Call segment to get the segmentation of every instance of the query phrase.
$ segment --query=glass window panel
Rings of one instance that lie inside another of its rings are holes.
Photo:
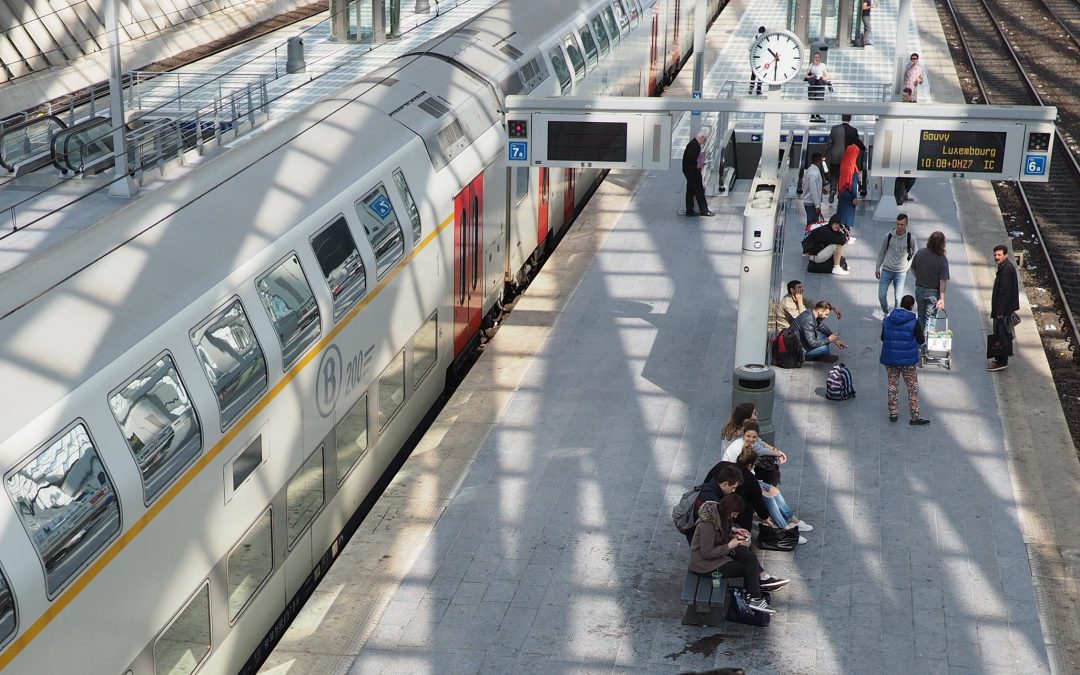
[[[530,180],[530,169],[526,167],[517,167],[515,170],[515,200],[519,205],[529,194],[531,185]]]
[[[549,51],[549,55],[556,74],[560,82],[561,87],[564,91],[571,85],[571,76],[560,49],[557,47]]]
[[[351,470],[365,454],[368,448],[368,428],[367,395],[363,395],[353,407],[337,424],[335,428],[335,433],[337,449],[337,478],[339,485]]]
[[[612,20],[612,8],[614,11],[614,19],[616,19],[619,27],[624,32],[628,30],[629,26],[629,22],[624,8],[619,0],[615,0],[611,8],[604,8],[603,12],[610,28],[612,26],[613,40],[617,41],[619,31],[614,28],[614,24]]]
[[[397,216],[384,187],[380,184],[354,205],[375,253],[377,278],[381,280],[404,255],[403,237]]]
[[[343,216],[339,216],[336,220],[313,237],[311,244],[333,299],[334,315],[335,320],[356,303],[366,293],[366,279],[364,266],[352,235]]]
[[[635,26],[637,26],[639,22],[639,10],[635,0],[629,0],[626,3],[626,8],[629,12],[631,22]],[[619,0],[615,0],[616,7],[621,7],[623,3]]]
[[[620,39],[620,30],[615,18],[610,8],[604,8],[602,12],[607,30],[612,44],[617,45]]]
[[[579,32],[582,43],[587,56],[589,64],[594,65],[597,63],[598,58],[596,46],[590,31],[587,26],[581,28]]]
[[[584,60],[572,36],[567,36],[564,40],[564,45],[575,72],[579,78],[584,76],[585,68]],[[606,45],[604,51],[606,54]]]
[[[265,580],[269,578],[273,568],[272,541],[272,510],[267,510],[256,522],[228,556],[227,567],[229,610],[230,623],[234,621],[256,593]]]
[[[267,384],[266,364],[260,347],[240,302],[237,298],[222,311],[191,332],[190,339],[206,376],[215,392],[221,414],[223,429],[230,425],[266,390]]]
[[[263,460],[263,452],[261,435],[253,440],[233,461],[232,466],[232,483],[234,491],[256,470]]]
[[[260,299],[276,331],[282,350],[284,366],[288,368],[312,344],[317,340],[321,332],[320,317],[317,304],[297,256],[293,254],[259,280],[256,284]]]
[[[6,477],[5,485],[45,569],[47,591],[50,598],[107,545],[120,531],[120,510],[116,493],[84,425],[79,423],[39,451],[29,460]]]
[[[173,622],[160,636],[154,646],[154,663],[155,675],[191,675],[211,651],[211,645],[209,587],[207,583],[189,602]]]
[[[5,575],[0,570],[0,644],[4,644],[15,632],[17,624],[17,620],[16,607],[13,594],[8,583]]]
[[[606,56],[609,52],[609,42],[607,34],[602,21],[600,15],[596,15],[591,20],[593,32],[600,48],[601,55]]]
[[[437,359],[437,312],[427,320],[414,337],[414,379],[416,383],[414,388],[419,386],[426,375],[435,366]]]
[[[404,352],[397,354],[380,376],[379,381],[379,429],[384,428],[404,402],[405,385],[404,380]]]
[[[308,459],[290,481],[287,487],[286,505],[287,509],[287,526],[288,546],[290,550],[300,535],[321,509],[324,501],[323,482],[323,446],[320,446]]]
[[[145,502],[152,500],[201,453],[201,429],[194,409],[171,356],[166,354],[135,376],[109,399],[110,407],[140,471]]]
[[[400,196],[406,205],[413,228],[413,245],[419,244],[422,232],[420,215],[404,175],[401,170],[396,170],[392,173]]]

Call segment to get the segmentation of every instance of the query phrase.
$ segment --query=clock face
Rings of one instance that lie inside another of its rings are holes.
[[[751,68],[758,80],[768,84],[782,84],[791,80],[801,72],[804,52],[802,45],[797,36],[787,31],[777,31],[764,34],[757,39],[750,50],[750,60]]]

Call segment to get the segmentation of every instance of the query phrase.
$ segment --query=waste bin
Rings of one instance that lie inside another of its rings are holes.
[[[287,52],[286,73],[291,74],[306,71],[306,63],[304,57],[304,52],[303,39],[297,35],[287,40]]]
[[[748,364],[735,369],[733,379],[732,408],[742,403],[753,403],[756,407],[759,424],[761,428],[761,436],[767,443],[774,445],[775,429],[772,422],[773,406],[775,391],[775,372],[771,367],[759,364]]]

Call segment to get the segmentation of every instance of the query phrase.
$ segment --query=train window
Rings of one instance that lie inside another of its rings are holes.
[[[620,33],[618,24],[617,24],[610,8],[604,8],[601,13],[605,22],[604,24],[613,46],[618,44],[620,40]]]
[[[399,169],[393,172],[393,177],[401,199],[405,202],[413,228],[413,242],[414,246],[418,244],[421,238],[422,229],[420,216],[415,202],[412,196],[405,177],[402,171]]]
[[[334,320],[339,319],[343,313],[355,304],[366,293],[366,282],[365,269],[351,233],[343,216],[339,215],[332,223],[312,237],[311,244],[333,299]]]
[[[145,502],[149,503],[200,454],[202,441],[199,420],[170,354],[164,354],[137,374],[109,397],[109,406],[140,471]]]
[[[215,392],[221,414],[222,431],[236,421],[244,411],[265,392],[268,380],[265,359],[239,299],[234,299],[229,305],[191,331],[190,339],[204,372]]]
[[[400,352],[394,358],[379,377],[378,397],[379,403],[378,414],[380,430],[385,427],[401,407],[404,401],[405,385],[404,352]]]
[[[580,38],[588,59],[589,65],[596,65],[598,59],[597,48],[588,26],[583,26],[579,31]]]
[[[272,520],[272,509],[267,509],[251,527],[228,556],[227,563],[228,597],[230,623],[234,622],[244,609],[254,597],[261,586],[269,577],[273,569]]]
[[[233,458],[230,469],[232,477],[232,490],[235,492],[265,460],[264,446],[261,433]]]
[[[468,221],[466,209],[462,209],[460,220],[460,230],[461,248],[459,258],[460,295],[458,304],[463,306],[465,302],[467,287],[467,262],[468,240]]]
[[[306,349],[317,340],[321,332],[320,315],[315,298],[297,256],[294,252],[273,269],[257,280],[256,285],[260,300],[274,326],[282,350],[283,364],[286,369],[293,364]]]
[[[210,605],[209,584],[205,582],[198,592],[189,601],[168,627],[163,631],[155,642],[153,650],[155,675],[189,675],[196,671],[211,651]]]
[[[529,195],[530,189],[530,169],[527,167],[518,167],[514,169],[515,173],[515,185],[514,187],[515,201],[518,205]]]
[[[115,490],[84,423],[78,421],[36,452],[20,466],[6,475],[5,487],[40,558],[45,570],[47,592],[50,599],[119,533],[121,526],[120,508]]]
[[[299,537],[321,509],[324,503],[323,478],[324,446],[320,445],[318,449],[309,457],[288,483],[286,496],[288,549],[291,549]]]
[[[568,90],[571,84],[571,75],[559,47],[555,47],[549,51],[549,56],[551,60],[553,68],[560,82],[561,88],[564,93]]]
[[[476,290],[479,280],[479,269],[482,259],[481,254],[482,242],[480,228],[480,207],[478,199],[475,195],[473,201],[472,217],[473,223],[473,264],[472,289]]]
[[[437,361],[437,312],[434,312],[426,321],[414,337],[414,361],[413,365],[414,379],[414,389],[418,388],[424,378],[432,369]]]
[[[636,27],[639,23],[639,9],[635,0],[628,0],[625,4],[626,8],[629,12],[631,24]],[[615,0],[615,4],[618,6],[622,6],[622,0]]]
[[[629,21],[625,9],[620,0],[613,0],[611,8],[604,8],[603,12],[608,21],[609,25],[612,25],[611,16],[612,18],[612,8],[614,11],[614,18],[617,19],[618,25],[622,32],[628,32],[629,28]]]
[[[585,62],[575,41],[573,35],[569,35],[564,38],[564,46],[574,70],[579,79],[584,77],[585,71]],[[603,51],[606,53],[606,44]]]
[[[384,187],[380,183],[362,199],[356,202],[355,208],[375,253],[377,278],[381,280],[404,255],[404,247],[402,231],[394,209]]]
[[[364,455],[368,448],[368,426],[367,395],[365,394],[337,424],[335,428],[337,469],[337,481],[339,486],[348,474]]]
[[[17,623],[17,618],[16,607],[14,596],[8,583],[5,574],[0,569],[0,645],[4,644],[16,631]]]
[[[602,57],[606,56],[609,52],[609,42],[606,30],[604,28],[602,20],[599,14],[591,18],[592,30],[594,35],[598,43]]]

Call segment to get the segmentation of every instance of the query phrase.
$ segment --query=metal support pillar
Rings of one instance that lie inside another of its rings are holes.
[[[371,3],[372,15],[372,27],[373,31],[372,40],[372,44],[379,44],[385,42],[387,38],[386,29],[386,7],[385,0],[364,0]]]
[[[760,168],[760,178],[765,179],[775,180],[779,174],[778,157],[780,149],[781,123],[781,115],[777,113],[766,113],[763,120],[762,149]],[[778,102],[781,96],[781,87],[776,85],[769,85],[766,99]]]
[[[900,100],[903,84],[903,76],[910,57],[910,51],[909,26],[913,15],[912,0],[900,0],[894,58],[895,67],[893,92],[896,100]]]
[[[347,5],[348,0],[330,0],[329,5],[331,16],[331,35],[334,40],[343,42],[348,41],[349,27],[348,28],[349,17],[349,13]]]
[[[105,20],[108,39],[110,71],[109,88],[111,124],[113,129],[114,173],[116,180],[110,184],[109,195],[131,198],[138,189],[128,173],[128,154],[122,83],[122,68],[119,44],[117,10],[116,4],[120,0],[105,0]]]
[[[693,84],[692,83],[693,98],[700,100],[703,96],[703,85],[705,66],[705,45],[707,22],[707,0],[695,0],[694,39],[693,43],[694,55]],[[697,134],[701,127],[701,112],[696,110],[691,113],[691,134]]]
[[[414,9],[414,13],[420,14],[421,13],[426,13],[430,11],[430,0],[416,0]]]
[[[850,47],[852,43],[851,37],[853,21],[857,20],[856,32],[861,32],[861,0],[840,0],[839,13],[838,21],[839,25],[837,44],[838,47]],[[857,4],[858,10],[855,9]]]

